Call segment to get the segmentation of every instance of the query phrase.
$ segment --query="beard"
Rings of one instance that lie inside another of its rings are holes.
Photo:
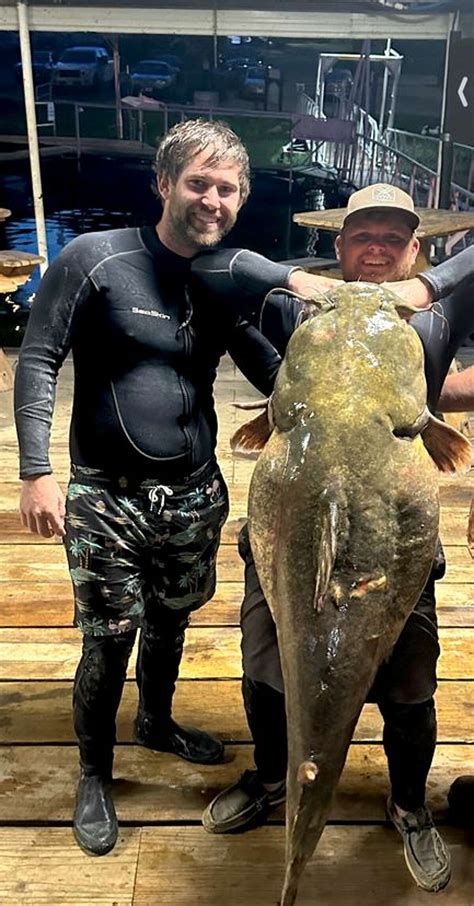
[[[198,250],[211,248],[218,244],[229,233],[236,221],[236,217],[229,214],[221,214],[221,219],[215,224],[212,230],[206,229],[204,223],[201,228],[195,215],[199,214],[199,207],[189,207],[175,204],[169,208],[169,223],[177,239],[184,240]]]
[[[364,274],[360,273],[356,279],[366,282],[379,283],[402,281],[409,278],[411,271],[411,266],[404,262],[401,262],[385,269],[371,271],[369,266],[365,268]]]
[[[342,251],[340,258],[341,268],[345,281],[360,281],[380,284],[380,283],[406,280],[410,277],[412,269],[412,263],[411,256],[404,255],[398,260],[392,261],[382,266],[371,269],[370,265],[363,265],[362,262],[355,262],[348,266],[348,262]]]

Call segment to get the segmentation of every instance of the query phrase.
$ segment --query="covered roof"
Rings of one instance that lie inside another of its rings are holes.
[[[28,0],[28,21],[31,30],[50,31],[94,31],[104,33],[125,33],[219,35],[238,35],[320,38],[404,38],[445,39],[448,33],[451,19],[450,9],[461,7],[463,0],[453,3],[448,0],[398,0],[405,8],[401,11],[392,7],[393,0],[321,0],[317,3],[312,0],[245,0],[163,0],[112,0],[107,5],[101,0]],[[0,30],[15,30],[17,26],[16,0],[5,0],[0,5]]]

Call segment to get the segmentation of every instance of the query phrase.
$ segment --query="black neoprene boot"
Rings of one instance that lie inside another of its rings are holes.
[[[210,734],[195,728],[181,726],[172,720],[157,727],[145,716],[138,715],[135,722],[135,742],[154,751],[169,752],[193,763],[204,764],[215,764],[223,761],[224,749],[222,742]]]
[[[118,824],[114,806],[110,792],[110,781],[106,780],[98,775],[86,775],[82,774],[77,788],[76,803],[73,821],[73,831],[77,842],[83,850],[92,855],[104,855],[112,850],[117,840],[118,832]]]
[[[116,728],[115,722],[125,679],[127,664],[136,633],[132,632],[118,636],[95,637],[85,636],[83,640],[83,653],[76,672],[73,698],[74,724],[79,743],[81,768],[81,776],[78,784],[73,822],[74,835],[81,848],[93,855],[102,855],[110,851],[116,843],[118,832],[117,818],[110,791]]]
[[[162,608],[158,627],[145,626],[141,631],[136,670],[136,675],[139,692],[139,707],[135,725],[135,739],[136,743],[156,751],[170,752],[191,762],[202,764],[214,764],[222,761],[224,754],[223,743],[213,736],[196,728],[179,726],[172,718],[172,701],[183,650],[185,630],[189,622],[189,613],[178,613]]]

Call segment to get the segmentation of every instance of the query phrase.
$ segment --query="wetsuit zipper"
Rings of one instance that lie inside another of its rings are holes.
[[[187,288],[185,288],[186,306],[186,315],[185,320],[178,329],[178,332],[182,331],[183,335],[184,349],[186,358],[190,357],[191,347],[191,342],[189,334],[190,330],[190,322],[193,312],[193,306]],[[184,417],[187,421],[191,412],[191,402],[185,378],[181,374],[179,378],[182,389],[184,406],[183,410]],[[190,453],[193,460],[192,438],[189,430],[187,424],[183,424],[183,431],[185,436],[187,449]]]

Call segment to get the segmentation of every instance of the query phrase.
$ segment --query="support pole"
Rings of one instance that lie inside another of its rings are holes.
[[[435,207],[446,207],[442,202],[442,193],[446,201],[446,175],[449,168],[451,173],[453,164],[451,136],[445,130],[446,113],[447,103],[447,90],[452,43],[457,21],[457,13],[451,14],[448,34],[446,44],[445,65],[441,116],[440,127],[441,140],[439,144],[438,153],[437,173],[435,203]],[[448,146],[451,142],[451,163],[449,160],[450,151]],[[448,155],[448,160],[445,159],[446,152]]]
[[[453,166],[454,151],[452,138],[449,133],[443,133],[441,137],[441,162],[439,182],[439,190],[438,207],[442,209],[450,209],[451,205],[451,189]]]
[[[114,86],[116,117],[116,134],[118,139],[123,139],[124,135],[123,128],[123,119],[121,101],[120,73],[121,65],[120,60],[119,35],[113,35],[112,43],[113,49],[113,70]]]
[[[387,65],[384,66],[381,101],[379,116],[379,129],[381,135],[384,131],[384,124],[386,105],[388,85],[388,82],[390,75]],[[387,39],[384,55],[388,58],[390,57],[391,45],[391,38]]]
[[[215,72],[218,66],[218,44],[217,21],[217,0],[214,0],[213,13],[213,66]]]
[[[76,141],[76,156],[77,170],[79,174],[81,171],[81,144],[80,121],[80,107],[78,103],[74,103],[74,108],[75,131]]]
[[[38,137],[37,133],[34,86],[27,12],[27,3],[22,0],[18,0],[17,7],[24,93],[29,151],[32,186],[37,238],[38,254],[44,258],[44,262],[40,266],[41,275],[46,270],[48,263],[48,255],[46,229],[44,213],[43,200]]]

